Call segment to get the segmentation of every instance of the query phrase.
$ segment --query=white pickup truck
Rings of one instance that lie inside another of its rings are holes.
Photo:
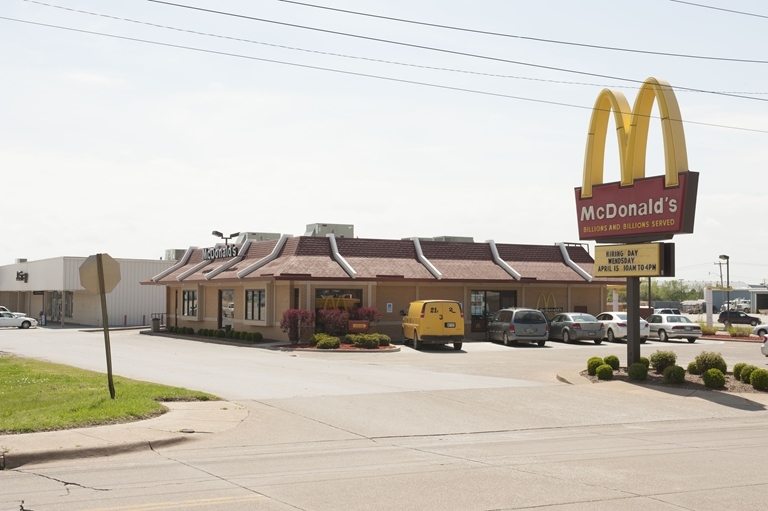
[[[17,312],[13,312],[6,307],[0,305],[0,312],[8,312],[12,314],[17,317],[23,317],[27,315],[25,313]]]

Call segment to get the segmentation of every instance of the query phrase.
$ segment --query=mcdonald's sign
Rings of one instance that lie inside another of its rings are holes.
[[[540,293],[537,299],[536,306],[535,308],[545,313],[554,312],[563,312],[563,308],[557,306],[556,298],[552,292],[551,292],[546,295],[544,293]]]
[[[689,171],[684,132],[678,102],[671,86],[663,80],[648,78],[641,86],[632,109],[623,93],[608,89],[601,91],[593,108],[586,148],[582,186],[575,189],[579,234],[579,239],[603,242],[628,243],[670,239],[676,234],[693,232],[699,173]],[[665,175],[645,177],[645,162],[649,127],[654,99],[659,106],[664,146]],[[621,178],[619,182],[603,183],[604,153],[609,120],[611,112],[615,123],[619,149]]]

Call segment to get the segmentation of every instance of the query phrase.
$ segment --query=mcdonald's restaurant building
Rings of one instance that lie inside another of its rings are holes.
[[[189,247],[173,266],[141,283],[150,286],[165,286],[167,322],[170,326],[201,328],[231,328],[238,331],[259,332],[267,339],[287,340],[287,334],[280,330],[281,315],[288,309],[316,310],[334,308],[376,307],[383,317],[374,330],[399,340],[402,310],[412,301],[419,299],[452,299],[463,304],[467,339],[484,339],[488,315],[504,307],[530,307],[544,310],[550,318],[559,311],[584,311],[595,315],[603,310],[609,285],[624,284],[625,279],[593,278],[594,261],[583,244],[558,243],[551,245],[499,244],[489,241],[480,243],[468,238],[359,239],[351,236],[353,226],[310,224],[304,237],[269,233],[244,233],[232,245],[227,242],[208,248]]]

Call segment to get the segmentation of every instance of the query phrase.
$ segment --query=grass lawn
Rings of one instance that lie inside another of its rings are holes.
[[[187,389],[137,381],[115,376],[113,377],[116,399],[111,400],[106,373],[93,372],[62,365],[0,354],[0,434],[17,433],[62,429],[128,422],[149,418],[164,413],[165,409],[159,401],[219,400],[216,396]]]

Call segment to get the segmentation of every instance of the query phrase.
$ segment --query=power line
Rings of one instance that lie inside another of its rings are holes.
[[[467,28],[386,16],[325,6],[290,0],[276,0],[280,2],[314,8],[373,18],[444,29],[472,33],[540,42],[604,50],[671,57],[744,63],[768,64],[767,60],[758,60],[685,54],[652,51],[583,43],[526,36]]]
[[[763,15],[752,13],[734,10],[712,6],[691,2],[680,0],[669,0],[676,3],[689,5],[691,6],[709,9],[738,14],[748,16],[768,19],[768,15]]]
[[[38,5],[84,14],[153,27],[209,37],[260,45],[294,51],[373,62],[423,69],[508,79],[532,81],[547,83],[596,87],[617,87],[638,90],[640,86],[614,85],[548,79],[480,72],[453,68],[440,67],[394,61],[332,52],[328,52],[265,42],[187,29],[127,18],[46,3],[35,0],[23,0]],[[759,95],[768,94],[768,92],[730,91],[724,91],[729,94],[746,94]],[[694,92],[683,88],[682,92]]]
[[[396,41],[318,28],[237,14],[174,3],[161,0],[146,0],[150,2],[187,9],[273,24],[337,35],[414,48],[493,61],[501,62],[562,72],[609,79],[633,83],[642,84],[644,81],[614,76],[537,64],[457,51]],[[678,89],[683,90],[764,102],[768,102],[768,99],[719,92],[708,90],[679,86]]]
[[[417,81],[323,67],[282,61],[208,49],[161,42],[61,26],[0,16],[0,19],[15,22],[80,33],[174,48],[263,62],[285,65],[295,67],[349,75],[441,89],[516,100],[586,110],[595,110],[594,107],[554,101],[491,92]],[[670,119],[688,124],[750,132],[768,134],[768,130],[677,119]],[[642,117],[653,119],[660,119],[660,116],[646,115]]]

